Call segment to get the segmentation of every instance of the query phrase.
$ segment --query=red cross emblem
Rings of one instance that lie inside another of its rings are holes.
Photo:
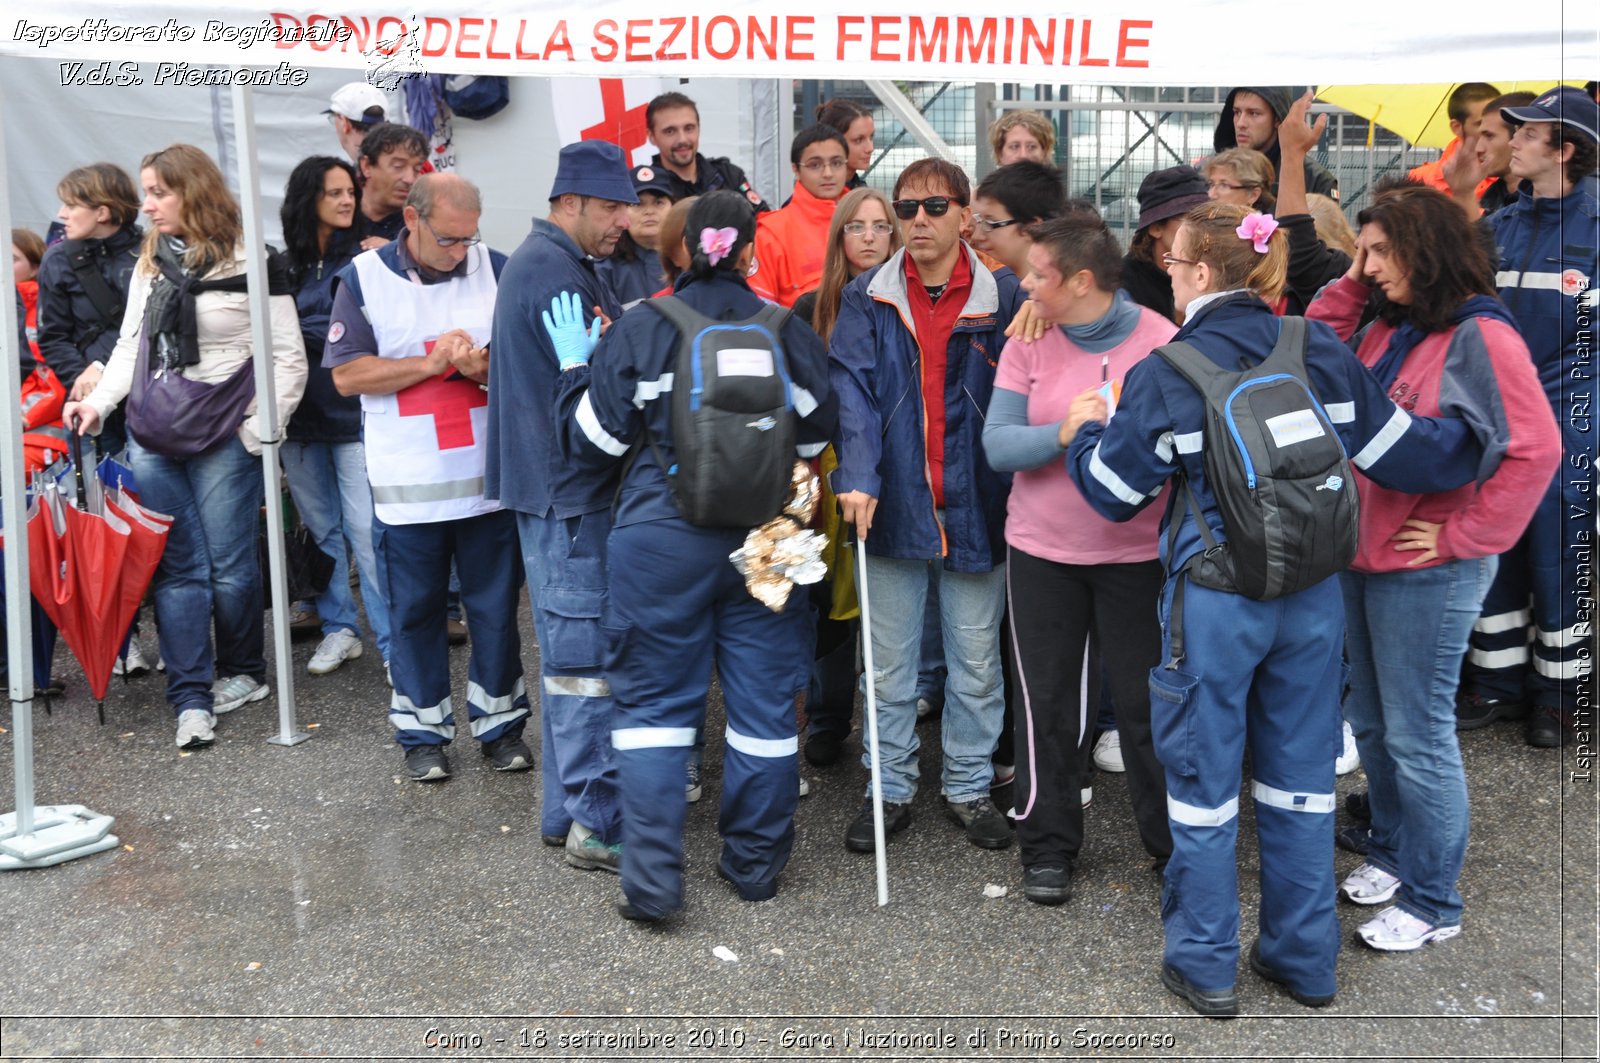
[[[642,104],[630,109],[626,107],[623,80],[619,78],[598,79],[601,96],[603,115],[601,121],[580,131],[582,139],[598,139],[610,141],[622,148],[625,158],[631,160],[635,149],[647,143],[646,113],[648,104]]]
[[[437,442],[441,450],[472,446],[475,442],[470,411],[487,405],[487,394],[479,385],[463,378],[450,379],[435,376],[404,389],[397,394],[397,407],[402,416],[431,415],[434,420]]]

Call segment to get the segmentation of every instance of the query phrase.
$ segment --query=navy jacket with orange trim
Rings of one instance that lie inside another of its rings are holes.
[[[984,573],[1001,564],[1005,553],[1003,529],[1011,476],[991,469],[983,455],[981,436],[1006,329],[1025,296],[1015,275],[1005,267],[991,273],[968,245],[961,245],[973,270],[972,288],[946,347],[944,521],[937,520],[928,470],[922,381],[923,360],[911,325],[902,250],[847,286],[830,342],[830,381],[841,405],[835,446],[840,464],[832,479],[836,493],[859,490],[879,500],[866,548],[874,556],[925,561],[943,555],[947,570]]]

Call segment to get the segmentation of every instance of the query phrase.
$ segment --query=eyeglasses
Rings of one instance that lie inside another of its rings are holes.
[[[1162,260],[1163,265],[1169,267],[1175,264],[1180,264],[1193,265],[1197,266],[1201,264],[1199,261],[1182,258],[1176,256],[1170,253],[1163,253]]]
[[[896,216],[903,220],[911,220],[916,217],[919,208],[925,210],[929,217],[940,217],[945,215],[953,204],[961,201],[948,196],[933,196],[922,199],[905,199],[895,200],[892,205]]]
[[[447,249],[458,246],[471,247],[479,244],[482,240],[481,234],[475,232],[472,236],[460,237],[441,237],[424,216],[419,218],[422,225],[426,227],[439,247]]]
[[[1208,189],[1212,191],[1240,191],[1249,188],[1259,187],[1259,184],[1236,184],[1221,180],[1212,180],[1207,183]]]
[[[810,159],[800,164],[801,169],[814,173],[836,170],[845,170],[848,166],[848,160],[841,157],[829,159]]]
[[[974,224],[983,226],[990,232],[1009,226],[1019,224],[1019,219],[997,220],[973,213],[972,220]]]
[[[847,236],[863,236],[868,230],[868,223],[861,221],[852,221],[844,224],[841,229]],[[894,227],[887,221],[871,223],[870,228],[873,234],[879,236],[888,236],[894,231]]]

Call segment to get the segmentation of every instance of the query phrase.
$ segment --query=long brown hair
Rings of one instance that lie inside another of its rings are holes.
[[[198,273],[231,261],[242,236],[242,224],[237,200],[228,189],[223,175],[211,158],[198,148],[188,144],[175,144],[144,157],[140,165],[141,182],[144,170],[154,170],[162,184],[178,195],[182,237],[188,248],[184,265]],[[154,274],[156,250],[161,234],[153,224],[145,236],[138,267],[145,273]]]
[[[844,288],[851,281],[850,264],[844,254],[844,225],[855,220],[865,201],[874,200],[880,204],[891,227],[888,252],[891,256],[901,247],[901,236],[890,202],[882,192],[870,187],[862,187],[851,191],[840,200],[833,214],[828,233],[823,271],[817,291],[812,325],[822,340],[827,341],[838,316]]]
[[[659,231],[658,255],[662,269],[662,277],[667,287],[672,288],[684,270],[675,263],[672,254],[674,248],[683,248],[686,260],[691,255],[684,242],[684,238],[689,210],[697,200],[697,196],[691,196],[674,203],[663,219]]]
[[[1391,257],[1406,271],[1411,302],[1405,306],[1380,299],[1378,316],[1394,325],[1407,320],[1428,333],[1450,328],[1455,310],[1473,295],[1496,295],[1490,259],[1474,228],[1454,202],[1435,189],[1418,185],[1398,187],[1381,192],[1358,216],[1359,225],[1379,227],[1388,240]]]

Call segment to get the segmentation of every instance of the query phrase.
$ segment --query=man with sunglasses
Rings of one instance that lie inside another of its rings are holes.
[[[418,782],[446,780],[451,769],[444,750],[455,736],[446,617],[446,594],[453,559],[473,624],[467,695],[470,730],[491,768],[502,773],[532,768],[532,752],[520,737],[530,712],[521,665],[517,612],[521,583],[514,518],[484,492],[487,425],[488,340],[504,256],[480,243],[481,198],[475,185],[454,174],[427,174],[412,183],[396,240],[359,255],[338,274],[324,360],[341,395],[361,395],[364,440],[374,505],[374,547],[389,596],[393,692],[388,713],[405,756],[405,775]]]
[[[748,281],[753,291],[768,300],[790,308],[802,294],[817,287],[821,280],[830,224],[838,199],[846,191],[849,174],[849,150],[843,135],[831,126],[818,123],[800,131],[791,143],[791,163],[796,179],[792,197],[781,209],[758,216],[755,243],[755,265]]]
[[[960,235],[968,216],[969,183],[961,168],[945,160],[925,159],[910,164],[896,182],[893,205],[905,238],[905,249],[847,286],[830,344],[830,381],[840,398],[839,467],[832,479],[844,515],[863,541],[871,612],[885,826],[890,835],[908,827],[918,780],[915,690],[919,645],[931,570],[937,581],[948,674],[942,724],[944,756],[941,785],[948,813],[979,848],[1009,847],[1011,829],[989,798],[994,754],[1004,713],[998,632],[1004,596],[1004,518],[1011,477],[994,471],[982,457],[981,433],[1006,328],[1024,298],[1017,276],[1006,267],[991,273]],[[846,831],[846,848],[865,853],[875,848],[871,800]]]
[[[619,872],[622,848],[621,806],[611,739],[613,699],[601,667],[602,647],[600,620],[606,606],[606,545],[615,485],[585,469],[564,465],[558,452],[555,404],[561,359],[543,324],[556,297],[573,294],[582,310],[584,329],[594,333],[623,312],[594,265],[612,254],[631,223],[629,208],[639,201],[623,149],[603,140],[584,140],[561,148],[547,217],[533,219],[531,232],[510,258],[494,317],[495,372],[490,380],[486,493],[513,511],[527,577],[540,660],[541,752],[540,833],[546,845],[565,847],[565,862],[580,869]]]

